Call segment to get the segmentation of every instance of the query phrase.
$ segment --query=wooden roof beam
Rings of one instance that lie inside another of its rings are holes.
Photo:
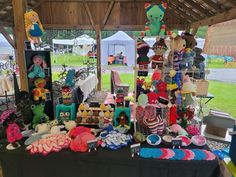
[[[214,2],[211,0],[200,0],[203,2],[208,5],[211,9],[213,9],[217,12],[222,12],[223,11],[222,8],[218,7],[220,6],[218,5]]]
[[[5,2],[1,7],[0,11],[2,10],[6,10],[4,9],[8,6],[11,6],[11,1],[9,2]]]
[[[188,1],[184,1],[184,3],[188,4],[190,6],[194,9],[198,10],[200,13],[204,14],[204,16],[208,16],[212,14],[207,10],[205,9],[197,3],[191,0]]]
[[[0,26],[0,33],[2,33],[2,34],[13,48],[16,49],[16,45],[14,40],[12,39],[8,33],[1,24]]]
[[[191,28],[197,27],[200,26],[211,25],[219,23],[226,21],[231,20],[236,18],[236,8],[233,8],[227,11],[228,12],[219,13],[211,17],[195,22],[191,24]]]
[[[198,20],[202,18],[199,16],[203,16],[201,15],[203,14],[199,13],[196,12],[192,10],[194,9],[192,9],[183,3],[182,3],[177,0],[172,0],[172,2],[173,2],[181,9],[182,9],[183,12],[185,8],[187,12],[189,12],[193,17],[194,15],[194,18],[198,19]]]
[[[229,3],[234,7],[236,7],[236,1],[234,0],[228,0]]]
[[[90,10],[86,0],[84,0],[84,3],[83,4],[85,9],[90,22],[94,30],[96,29],[95,23],[93,19],[93,17]]]
[[[186,19],[189,19],[191,22],[196,21],[198,20],[193,18],[193,17],[186,13],[182,11],[172,3],[170,3],[169,6],[171,7],[180,14]]]
[[[104,18],[102,24],[101,29],[103,29],[106,24],[108,20],[112,10],[114,6],[115,2],[116,1],[112,0],[110,3]]]

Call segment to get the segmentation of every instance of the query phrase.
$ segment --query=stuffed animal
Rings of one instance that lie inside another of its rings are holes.
[[[68,105],[72,104],[72,91],[69,86],[62,86],[61,90],[63,102],[64,105]]]
[[[33,96],[34,101],[39,101],[40,97],[43,100],[47,99],[46,98],[46,93],[50,93],[49,90],[44,88],[46,85],[46,80],[42,78],[39,78],[35,80],[34,83],[34,84],[36,88],[35,88],[32,90]]]
[[[44,69],[48,68],[47,67],[47,64],[43,58],[41,58],[43,57],[39,55],[35,55],[32,59],[33,63],[28,70],[29,72],[28,76],[31,80],[32,79],[36,77],[45,78],[45,74]]]
[[[137,64],[139,65],[139,69],[148,69],[148,64],[150,63],[149,58],[147,55],[149,51],[150,47],[149,46],[144,40],[140,39],[138,39],[137,44],[137,54],[138,52]]]
[[[145,26],[145,35],[148,36],[162,36],[162,38],[165,34],[165,29],[166,27],[163,21],[163,17],[164,17],[167,6],[167,3],[163,3],[159,5],[152,5],[149,3],[145,3],[145,8],[148,21]]]
[[[153,45],[152,50],[154,51],[155,55],[151,57],[150,56],[152,69],[154,69],[158,67],[160,69],[162,69],[164,61],[164,56],[163,56],[167,50],[168,48],[165,43],[165,41],[162,37],[160,40],[156,41]]]
[[[25,21],[25,25],[26,35],[28,40],[35,44],[40,44],[41,40],[40,38],[43,34],[44,30],[38,15],[35,11],[31,10],[31,11],[25,13],[24,15]]]
[[[33,128],[34,128],[38,125],[36,124],[45,123],[49,122],[49,118],[44,112],[44,106],[46,106],[42,103],[37,105],[32,105],[31,108],[33,112],[34,116],[33,117]]]
[[[184,51],[186,46],[186,41],[180,36],[176,36],[176,37],[171,39],[171,45],[170,43],[171,50],[170,55],[169,53],[168,59],[172,64],[173,69],[177,71],[174,77],[173,76],[173,81],[177,84],[179,89],[181,88],[182,82],[181,62],[183,58]]]
[[[193,77],[196,79],[205,79],[205,62],[204,64],[205,58],[200,54],[202,53],[202,49],[197,47],[196,47],[194,48],[193,49],[193,50],[195,53],[196,54],[194,58],[193,66],[197,67],[196,68],[196,70],[194,72]]]
[[[151,104],[157,104],[158,100],[158,94],[152,91],[147,94],[148,98],[148,103]]]
[[[68,131],[69,131],[77,126],[76,122],[72,120],[68,121],[63,121],[64,125],[65,125],[65,129]]]
[[[192,69],[194,59],[195,55],[195,51],[194,53],[193,49],[197,44],[196,39],[195,41],[194,35],[193,35],[189,33],[184,33],[184,35],[182,35],[183,39],[185,39],[186,43],[185,52],[183,55],[183,60],[181,62],[181,69],[188,69],[188,71],[191,71]]]
[[[10,144],[7,145],[7,149],[10,150],[16,149],[16,148],[20,147],[20,144],[17,142],[23,138],[23,137],[21,133],[20,127],[16,122],[16,111],[14,110],[6,110],[1,114],[0,119],[0,123],[2,123],[5,128],[7,137],[7,139]]]
[[[127,129],[130,129],[129,123],[130,124],[129,118],[124,111],[122,111],[117,118],[117,122],[118,122],[117,128],[125,127],[123,128]]]

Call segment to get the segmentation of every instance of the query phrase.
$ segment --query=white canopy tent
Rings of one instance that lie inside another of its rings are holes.
[[[14,53],[14,49],[8,42],[2,34],[0,32],[0,54],[6,55],[10,55],[14,56],[15,55]]]
[[[73,47],[73,53],[75,53],[81,55],[88,55],[86,54],[90,51],[95,52],[93,51],[94,47],[95,43],[96,45],[96,40],[85,34],[80,36],[75,39],[73,39],[74,44]]]
[[[133,39],[124,32],[122,31],[118,31],[118,32],[111,36],[102,40],[101,43],[101,64],[103,65],[107,65],[108,61],[108,56],[111,55],[115,56],[116,55],[121,52],[122,52],[125,57],[126,57],[128,66],[134,66],[135,64],[135,40]]]

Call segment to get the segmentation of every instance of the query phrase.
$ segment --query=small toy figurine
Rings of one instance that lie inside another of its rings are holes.
[[[115,101],[116,101],[117,106],[124,106],[124,95],[125,97],[124,92],[121,88],[120,90],[117,90],[116,97]]]
[[[46,93],[50,93],[49,90],[44,88],[46,86],[46,82],[45,79],[41,78],[39,78],[35,80],[34,83],[34,84],[36,88],[35,87],[32,91],[33,95],[33,99],[36,101],[39,101],[40,97],[43,100],[47,99],[46,98]]]
[[[162,38],[165,34],[165,29],[166,27],[163,21],[162,21],[165,14],[165,12],[167,7],[167,3],[163,3],[159,5],[152,5],[149,3],[145,3],[145,7],[147,18],[150,21],[146,23],[145,28],[145,35],[148,36],[162,36]]]
[[[140,39],[137,42],[137,52],[139,56],[138,55],[137,62],[138,66],[139,64],[139,69],[148,69],[148,64],[150,63],[149,58],[147,55],[149,51],[150,47],[149,46],[144,40]]]
[[[47,123],[49,121],[49,117],[44,113],[44,106],[46,106],[42,103],[37,105],[32,105],[32,110],[34,115],[33,118],[33,128],[35,128],[37,124],[43,123]]]
[[[26,35],[28,39],[28,40],[35,44],[40,44],[41,40],[40,38],[43,34],[44,30],[38,15],[35,11],[31,10],[31,11],[25,13],[24,15],[25,21],[25,25]]]
[[[8,142],[11,143],[5,147],[9,150],[13,150],[21,146],[20,145],[20,144],[17,142],[23,138],[23,137],[21,133],[19,125],[16,122],[16,111],[14,110],[5,110],[1,115],[0,119],[0,123],[3,123],[3,125],[6,129],[6,133]]]
[[[68,105],[72,103],[72,91],[69,86],[63,86],[61,89],[62,94],[63,104]]]
[[[155,54],[154,56],[150,57],[150,58],[152,62],[152,69],[156,69],[157,67],[161,69],[162,69],[164,61],[164,56],[163,56],[167,50],[168,49],[163,38],[159,39],[161,40],[155,42],[152,48]]]
[[[28,75],[28,77],[32,79],[36,77],[45,78],[45,74],[44,69],[48,68],[47,67],[47,64],[43,58],[39,55],[35,55],[32,59],[32,60],[34,64],[30,66],[31,67],[27,70],[30,71]]]
[[[139,143],[135,144],[134,144],[130,146],[131,151],[131,155],[133,158],[135,154],[139,155],[141,146],[141,144]]]

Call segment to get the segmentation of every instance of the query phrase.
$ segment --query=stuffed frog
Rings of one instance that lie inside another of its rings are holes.
[[[45,123],[49,122],[49,118],[44,112],[44,106],[46,106],[42,103],[37,105],[32,105],[32,108],[31,106],[34,115],[33,118],[33,128],[34,128],[38,125],[36,124]]]

